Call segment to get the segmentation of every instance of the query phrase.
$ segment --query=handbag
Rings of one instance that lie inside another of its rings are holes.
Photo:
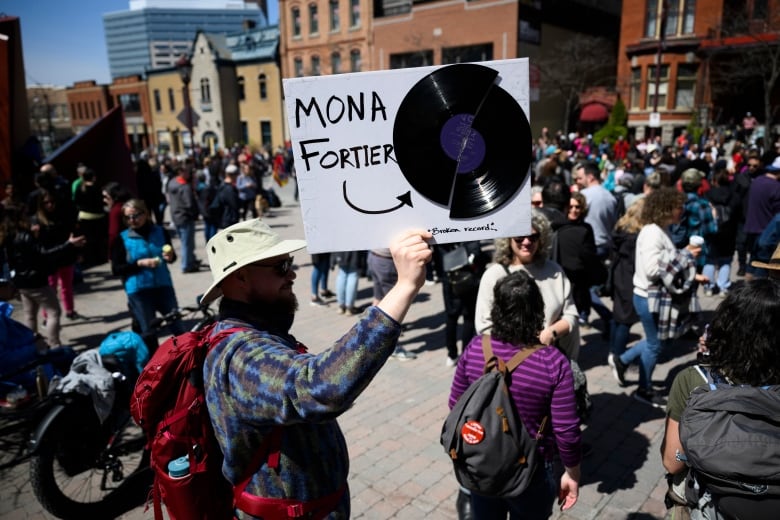
[[[475,272],[469,259],[469,254],[466,247],[461,245],[452,250],[447,252],[442,255],[442,268],[446,274],[451,291],[457,297],[463,297],[476,292],[479,286],[479,278]]]

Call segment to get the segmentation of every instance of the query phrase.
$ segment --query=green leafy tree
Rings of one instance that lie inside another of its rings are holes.
[[[595,133],[593,138],[595,143],[601,143],[602,139],[606,138],[612,146],[621,134],[624,138],[628,136],[628,130],[626,126],[627,118],[627,111],[625,105],[622,100],[618,98],[610,114],[607,124]]]

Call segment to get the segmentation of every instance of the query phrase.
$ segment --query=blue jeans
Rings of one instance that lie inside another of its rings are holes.
[[[481,520],[490,520],[505,519],[508,512],[510,520],[547,520],[551,515],[557,492],[557,485],[554,478],[552,464],[547,463],[539,467],[528,488],[519,497],[509,498],[494,498],[481,496],[471,493],[472,514],[474,519]]]
[[[615,356],[621,356],[625,350],[629,339],[631,326],[623,323],[619,323],[614,320],[610,322],[611,329],[610,338],[610,352]]]
[[[339,306],[349,308],[355,307],[354,306],[357,294],[358,277],[358,270],[346,268],[339,266],[336,285],[336,295]]]
[[[633,299],[634,306],[644,330],[645,338],[640,341],[633,347],[629,349],[620,356],[620,361],[625,365],[629,365],[638,360],[639,364],[639,387],[648,390],[652,390],[652,374],[663,345],[658,336],[658,325],[655,317],[649,310],[647,298],[634,294]]]
[[[204,236],[206,244],[218,231],[218,225],[214,224],[204,221]]]
[[[195,244],[195,225],[194,220],[181,225],[176,225],[176,229],[180,239],[181,245],[181,268],[183,272],[197,267],[194,254]]]
[[[311,277],[311,292],[312,296],[318,296],[318,286],[320,286],[323,291],[327,290],[328,275],[330,267],[330,254],[321,254],[315,257],[311,257],[314,261]]]
[[[731,257],[719,257],[717,258],[708,259],[708,263],[703,268],[702,274],[710,279],[709,283],[705,284],[705,288],[710,289],[714,289],[715,285],[721,291],[727,291],[731,284],[730,279]]]
[[[145,289],[128,295],[128,302],[131,310],[141,329],[142,333],[149,332],[151,323],[155,318],[157,312],[165,314],[177,308],[178,304],[173,287],[168,286]],[[170,332],[175,335],[184,333],[185,329],[181,320],[176,320],[169,325]]]

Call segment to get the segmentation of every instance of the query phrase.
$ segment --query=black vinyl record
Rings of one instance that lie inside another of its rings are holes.
[[[403,174],[414,189],[433,202],[449,207],[451,218],[468,218],[481,216],[495,210],[511,199],[524,183],[531,160],[531,133],[528,118],[512,96],[496,84],[497,70],[474,64],[456,64],[437,69],[414,85],[402,101],[395,119],[393,140],[396,159]]]

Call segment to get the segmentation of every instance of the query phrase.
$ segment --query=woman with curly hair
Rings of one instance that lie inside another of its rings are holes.
[[[490,313],[493,303],[493,290],[496,282],[510,273],[523,270],[531,276],[539,287],[545,306],[543,328],[539,334],[539,341],[545,345],[557,343],[569,359],[577,359],[580,343],[577,310],[573,302],[571,285],[562,268],[557,264],[548,259],[552,238],[551,226],[546,217],[540,212],[532,209],[532,231],[529,235],[510,238],[497,239],[495,243],[494,264],[487,269],[481,278],[477,298],[475,321],[475,328],[478,334],[489,333],[493,324]]]
[[[608,362],[615,377],[621,385],[625,385],[625,372],[628,366],[635,362],[639,364],[639,386],[634,395],[636,399],[658,408],[665,407],[664,399],[655,394],[652,388],[652,374],[663,345],[679,334],[678,324],[683,323],[677,318],[688,312],[691,297],[691,285],[694,280],[703,281],[702,277],[696,274],[695,258],[701,253],[701,246],[689,245],[679,250],[673,245],[668,229],[670,225],[679,222],[684,210],[685,195],[672,188],[662,188],[646,196],[642,216],[643,226],[637,237],[633,283],[633,304],[644,330],[645,338],[621,355],[609,355]],[[687,297],[673,300],[672,295]]]
[[[708,330],[700,340],[700,359],[707,361],[703,369],[709,371],[713,380],[733,384],[759,387],[771,385],[780,385],[780,339],[775,326],[780,320],[780,281],[771,279],[758,279],[736,285],[717,308]],[[677,456],[683,449],[679,434],[679,424],[690,393],[695,387],[705,384],[707,380],[699,366],[690,366],[681,371],[674,379],[669,396],[665,434],[661,447],[662,460],[665,468],[673,477],[672,482],[676,485],[684,484],[687,467]],[[674,488],[670,492],[681,498],[682,491]]]
[[[493,498],[471,493],[472,516],[477,519],[505,519],[509,512],[510,518],[543,519],[549,518],[556,497],[562,497],[562,510],[567,510],[576,504],[580,477],[581,438],[573,385],[573,375],[567,358],[554,347],[547,346],[531,354],[512,374],[509,391],[518,414],[528,431],[537,432],[544,417],[550,417],[552,428],[543,428],[538,445],[539,456],[544,463],[538,469],[527,489],[515,498]],[[522,270],[517,270],[496,281],[492,290],[490,317],[493,324],[490,340],[494,355],[506,362],[522,349],[539,343],[540,330],[545,330],[545,305],[538,285],[528,273]],[[485,363],[481,337],[477,336],[468,345],[458,362],[448,403],[451,409],[470,385],[482,376]],[[558,485],[554,479],[552,462],[556,452],[565,468]]]

